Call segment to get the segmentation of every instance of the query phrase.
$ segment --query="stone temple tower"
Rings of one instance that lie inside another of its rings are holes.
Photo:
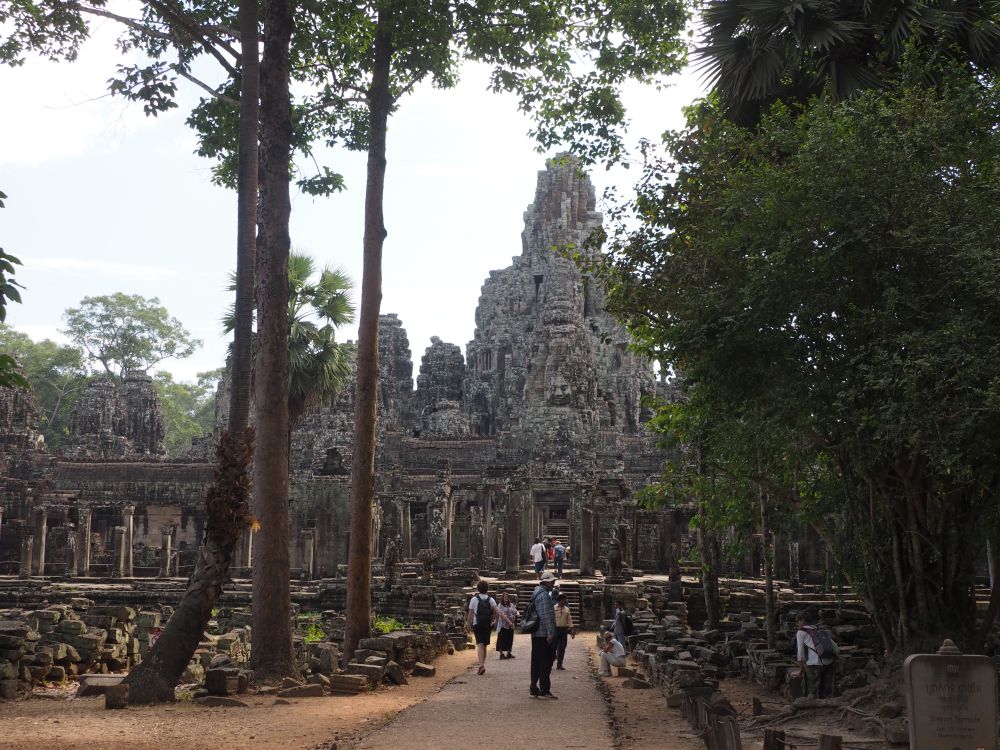
[[[484,285],[476,313],[476,331],[467,348],[467,372],[463,393],[473,435],[517,434],[527,445],[587,445],[600,432],[636,434],[640,430],[642,396],[656,388],[651,364],[629,351],[626,331],[603,309],[603,292],[560,250],[583,249],[588,238],[602,223],[592,184],[574,158],[558,156],[539,172],[535,199],[524,214],[525,226],[522,236],[522,252],[507,269],[492,272]]]

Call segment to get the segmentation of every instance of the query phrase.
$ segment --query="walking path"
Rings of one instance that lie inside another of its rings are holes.
[[[607,703],[598,690],[596,679],[589,664],[586,640],[595,637],[590,632],[569,641],[563,671],[552,670],[552,691],[559,700],[534,699],[529,696],[530,670],[530,636],[516,635],[514,649],[515,659],[499,661],[492,643],[487,656],[486,675],[476,675],[477,663],[467,673],[452,680],[442,690],[425,701],[399,714],[393,721],[353,745],[356,750],[437,750],[456,745],[476,744],[532,746],[531,737],[536,737],[539,745],[554,746],[564,750],[611,750],[613,746]]]

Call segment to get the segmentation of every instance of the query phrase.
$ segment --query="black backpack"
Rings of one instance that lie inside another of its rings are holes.
[[[620,614],[620,621],[626,636],[634,634],[634,624],[630,615],[623,610]]]
[[[476,621],[477,627],[481,627],[490,625],[492,621],[492,605],[490,596],[484,599],[479,595],[477,595]]]
[[[814,650],[821,661],[833,660],[837,658],[838,650],[836,645],[829,631],[825,629],[815,629],[811,634],[814,646]]]

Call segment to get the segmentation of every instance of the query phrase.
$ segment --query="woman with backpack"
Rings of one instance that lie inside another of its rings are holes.
[[[477,594],[470,599],[467,616],[467,623],[475,635],[479,665],[478,670],[479,675],[485,674],[485,666],[487,647],[490,641],[493,625],[498,613],[498,606],[495,600],[488,594],[488,585],[486,581],[480,580],[477,586]]]
[[[517,607],[512,603],[508,592],[503,592],[498,607],[496,650],[500,653],[499,659],[513,659],[512,648],[514,636],[514,630],[518,615]]]

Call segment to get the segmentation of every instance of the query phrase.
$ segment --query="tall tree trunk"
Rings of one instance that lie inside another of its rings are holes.
[[[240,0],[240,19],[242,70],[240,117],[237,253],[237,294],[232,366],[232,386],[228,429],[220,437],[215,475],[206,499],[207,520],[204,540],[197,554],[194,570],[179,604],[160,637],[144,661],[127,676],[130,702],[135,704],[173,701],[175,687],[199,645],[213,609],[229,579],[229,570],[233,552],[249,522],[249,464],[253,449],[253,432],[247,429],[249,397],[253,274],[257,194],[257,135],[259,83],[257,6],[255,0]]]
[[[761,529],[762,536],[765,589],[765,619],[766,635],[769,649],[775,649],[777,645],[777,634],[774,583],[774,548],[769,528],[769,518],[766,494],[761,490],[760,497]]]
[[[261,65],[260,225],[257,248],[258,310],[258,346],[255,371],[256,450],[254,456],[254,511],[260,522],[253,559],[251,664],[257,680],[292,676],[295,670],[291,621],[288,498],[288,274],[290,199],[289,165],[291,152],[292,125],[289,86],[289,47],[293,26],[293,3],[289,0],[269,0],[266,7],[263,61]]]
[[[239,17],[242,52],[242,70],[239,135],[237,252],[234,333],[231,362],[231,387],[228,424],[230,434],[234,436],[242,435],[249,422],[251,377],[254,270],[256,251],[258,184],[258,143],[259,99],[260,93],[258,47],[258,21],[256,0],[240,0]]]
[[[214,607],[228,580],[232,552],[249,520],[249,477],[248,467],[252,449],[252,438],[239,442],[223,439],[218,443],[215,476],[206,501],[207,519],[204,541],[198,551],[194,570],[181,600],[157,642],[142,663],[132,670],[125,680],[129,687],[129,701],[136,704],[174,701],[174,689],[200,642]]]
[[[702,563],[702,582],[707,614],[705,628],[710,629],[718,628],[721,620],[721,604],[719,596],[719,546],[716,531],[702,527],[699,531],[699,544]]]
[[[374,66],[371,87],[368,93],[369,127],[362,289],[358,341],[355,410],[355,429],[352,470],[350,545],[348,565],[346,623],[344,647],[345,662],[351,658],[360,640],[370,635],[371,609],[372,519],[375,480],[376,402],[379,378],[378,337],[382,271],[381,266],[382,250],[386,233],[383,216],[383,199],[386,164],[386,130],[391,103],[390,78],[392,51],[388,11],[379,9],[374,44]]]

